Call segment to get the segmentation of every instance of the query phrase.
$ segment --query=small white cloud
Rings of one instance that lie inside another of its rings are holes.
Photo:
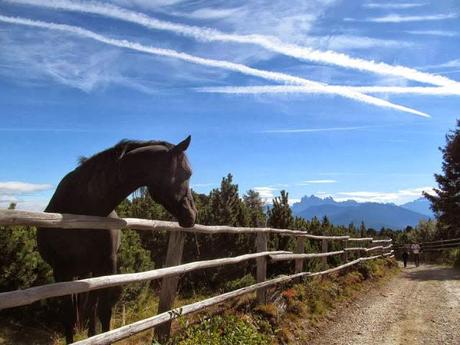
[[[31,193],[49,190],[53,187],[49,184],[36,184],[14,181],[8,181],[6,182],[0,182],[0,193],[9,195],[20,194]]]
[[[458,14],[454,13],[447,14],[424,15],[414,16],[403,16],[396,14],[391,14],[386,16],[369,18],[368,18],[363,21],[378,23],[399,23],[406,22],[429,21],[437,21],[449,19],[453,19],[458,17]],[[353,19],[348,18],[345,20],[352,21],[360,21]]]
[[[337,183],[337,181],[332,179],[321,179],[317,180],[307,180],[302,183],[306,184],[330,184]]]
[[[191,18],[196,19],[213,20],[220,19],[224,19],[232,16],[237,15],[240,10],[239,8],[229,8],[225,9],[213,8],[201,8],[189,13],[173,13],[173,15]]]
[[[373,9],[406,9],[424,6],[428,4],[426,3],[368,3],[363,5],[363,7]]]
[[[273,198],[275,197],[274,192],[278,190],[279,189],[271,187],[265,186],[267,187],[254,187],[253,190],[257,192],[262,200],[266,203],[271,203]]]
[[[416,35],[428,35],[437,36],[454,37],[459,35],[459,33],[458,32],[443,30],[409,30],[404,32]]]

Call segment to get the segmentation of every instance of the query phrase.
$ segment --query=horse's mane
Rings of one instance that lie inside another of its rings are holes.
[[[79,164],[76,170],[79,170],[81,174],[83,170],[87,173],[92,174],[100,171],[102,167],[107,168],[114,165],[121,157],[132,150],[142,147],[156,145],[164,146],[169,149],[174,148],[173,144],[163,141],[152,140],[148,141],[130,140],[124,139],[112,147],[88,157],[81,156],[78,160]]]

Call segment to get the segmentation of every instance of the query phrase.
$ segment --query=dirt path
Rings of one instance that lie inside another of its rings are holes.
[[[320,326],[320,332],[308,345],[332,344],[371,345],[375,344],[392,345],[413,345],[418,344],[431,345],[460,345],[460,272],[448,268],[427,265],[418,268],[409,267],[381,288],[367,293],[337,312],[330,319]]]

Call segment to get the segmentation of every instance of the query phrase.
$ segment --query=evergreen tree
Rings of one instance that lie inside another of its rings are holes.
[[[284,190],[282,190],[279,197],[275,197],[273,200],[273,206],[268,212],[268,225],[273,228],[285,229],[289,229],[292,227],[294,219],[293,220],[292,211],[289,205],[288,198],[288,193]]]
[[[245,211],[238,193],[238,185],[233,183],[233,176],[229,174],[222,179],[220,189],[215,189],[210,192],[210,220],[213,225],[245,226],[245,218],[241,213]]]
[[[436,195],[431,195],[424,193],[425,197],[431,201],[432,206],[432,210],[436,213],[442,238],[449,238],[460,237],[460,119],[457,123],[457,128],[446,135],[446,144],[444,148],[440,148],[443,154],[443,161],[442,166],[443,174],[435,174],[435,178],[439,188],[434,189]]]
[[[254,227],[260,227],[265,226],[266,220],[266,216],[263,209],[264,205],[263,201],[260,197],[259,193],[253,190],[249,190],[243,197],[245,207],[246,207],[249,218],[248,220],[249,226]]]
[[[284,190],[282,190],[279,197],[275,197],[273,200],[273,206],[268,212],[268,226],[273,228],[286,229],[291,229],[294,224],[294,219],[292,215],[292,211],[289,205],[288,197],[288,193]],[[273,245],[275,249],[284,250],[288,250],[289,248],[290,236],[273,236]]]

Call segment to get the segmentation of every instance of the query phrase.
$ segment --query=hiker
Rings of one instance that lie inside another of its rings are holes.
[[[403,251],[402,257],[404,265],[404,269],[405,268],[407,267],[408,257],[409,259],[409,254],[407,248],[404,248],[404,253]]]
[[[418,267],[420,263],[420,245],[417,243],[413,244],[412,244],[411,248],[414,258],[414,262],[416,267]]]

